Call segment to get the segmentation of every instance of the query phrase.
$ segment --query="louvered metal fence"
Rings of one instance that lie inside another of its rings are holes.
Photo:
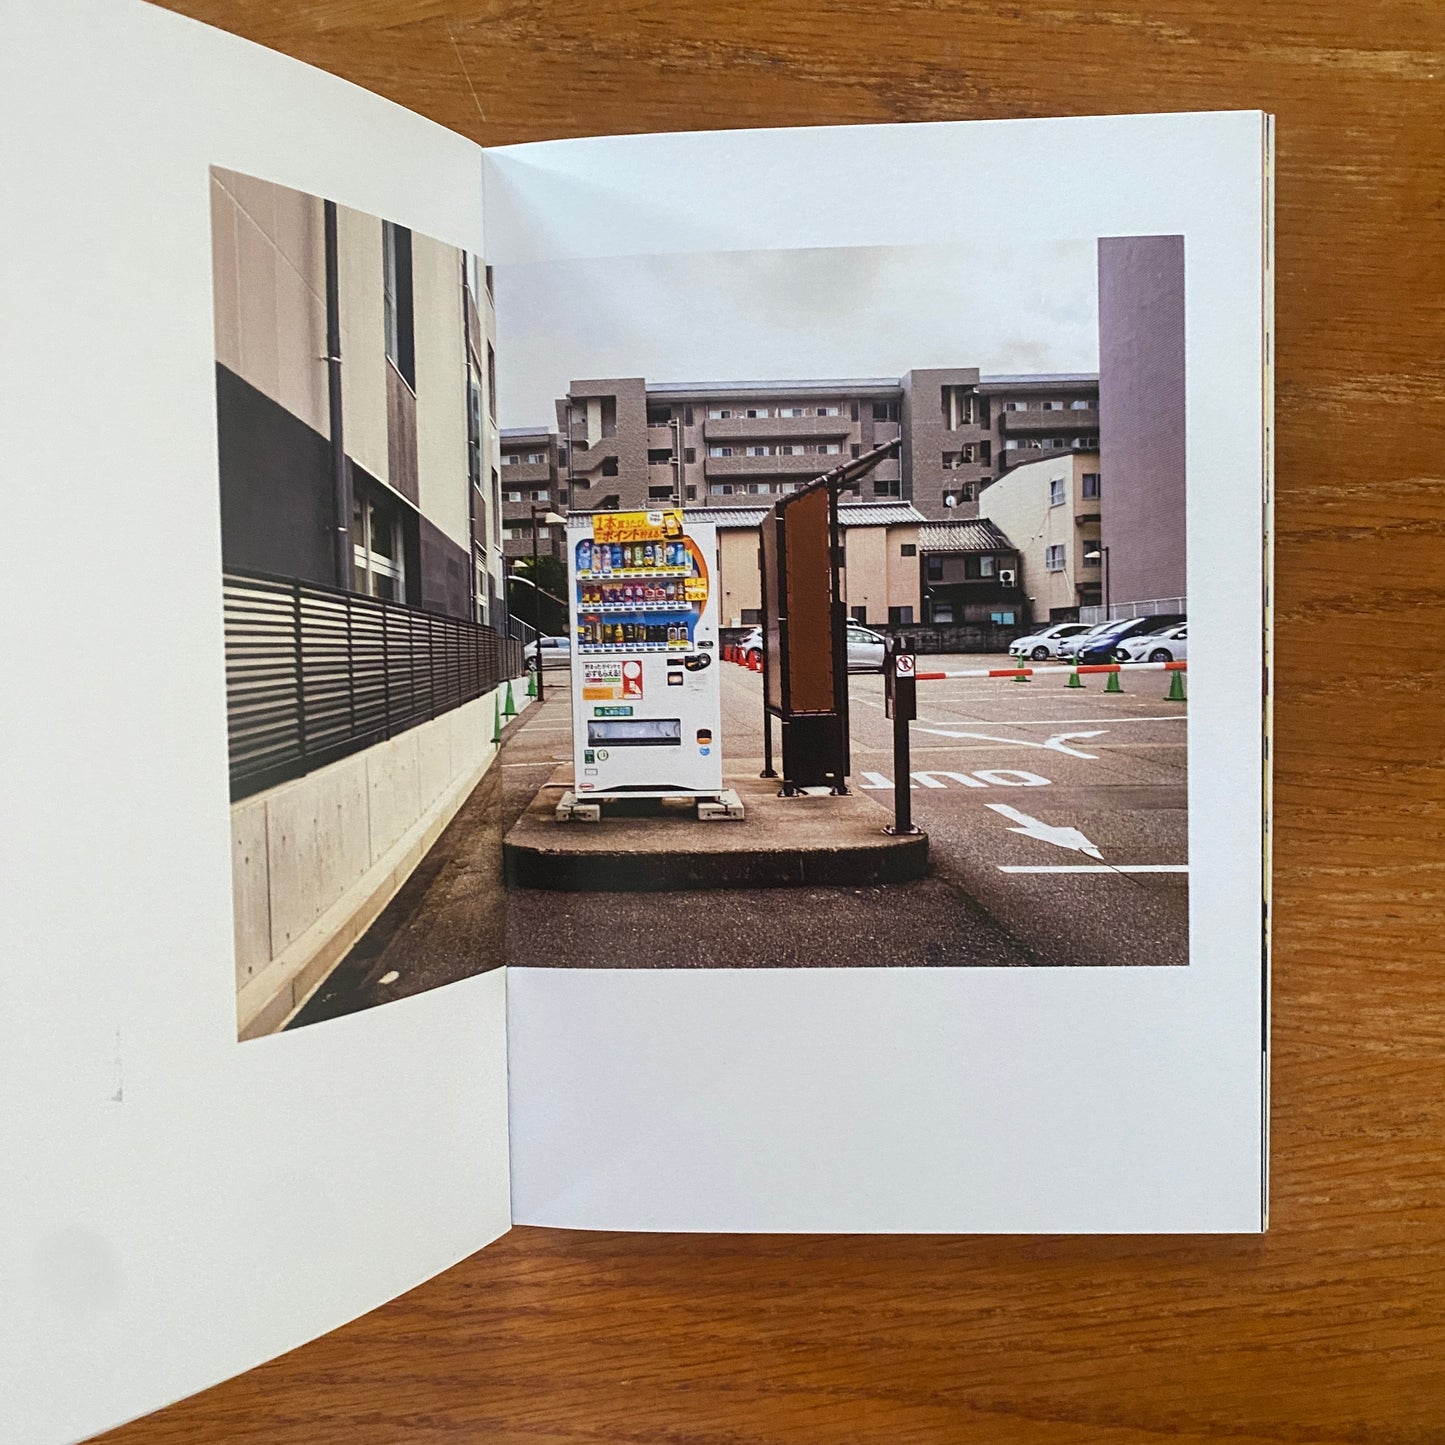
[[[227,571],[223,578],[231,793],[233,800],[302,774],[395,735],[476,698],[524,670],[522,645],[484,625],[310,583],[249,572]]]

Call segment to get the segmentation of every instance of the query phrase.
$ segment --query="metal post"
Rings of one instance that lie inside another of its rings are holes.
[[[894,824],[884,831],[894,835],[915,834],[921,831],[913,823],[911,813],[911,768],[909,727],[916,714],[916,661],[908,638],[894,635],[889,638],[885,654],[885,715],[893,721],[894,812]]]
[[[530,580],[533,588],[534,610],[534,645],[537,692],[537,700],[540,704],[544,699],[543,669],[540,626],[540,604],[541,592],[540,585],[536,583],[538,568],[538,507],[534,504],[531,508],[531,538],[532,572]]]
[[[326,354],[328,393],[329,447],[331,463],[335,586],[346,591],[353,590],[353,549],[350,532],[351,514],[350,478],[344,444],[337,208],[335,202],[328,200],[323,202],[323,233],[325,269]]]

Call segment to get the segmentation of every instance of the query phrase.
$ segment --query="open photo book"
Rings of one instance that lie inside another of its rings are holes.
[[[1243,112],[633,135],[486,148],[325,73],[133,0],[64,0],[11,14],[1,66],[6,109],[5,421],[11,605],[5,611],[4,1204],[0,1438],[29,1445],[78,1440],[249,1368],[385,1302],[521,1224],[604,1230],[977,1233],[1260,1232],[1267,1219],[1271,120]]]

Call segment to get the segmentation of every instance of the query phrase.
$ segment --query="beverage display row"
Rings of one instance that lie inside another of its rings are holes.
[[[609,650],[659,650],[689,646],[689,628],[684,624],[621,623],[609,622],[593,617],[579,619],[577,630],[577,643],[580,651]]]
[[[594,607],[606,610],[636,610],[640,608],[678,608],[688,606],[685,581],[680,578],[619,583],[615,582],[594,583],[583,581],[578,583],[579,605],[587,607]]]
[[[600,576],[627,570],[641,570],[674,569],[680,571],[690,571],[690,563],[685,542],[677,541],[610,543],[583,540],[577,546],[576,569],[580,575]]]

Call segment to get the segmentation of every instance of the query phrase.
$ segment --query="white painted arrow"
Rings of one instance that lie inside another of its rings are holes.
[[[1012,827],[1010,831],[1074,851],[1078,851],[1096,859],[1103,859],[1099,849],[1079,830],[1070,826],[1059,826],[1049,825],[1008,805],[1000,804],[986,804],[988,808],[1023,826]]]
[[[1088,732],[1069,732],[1056,735],[1043,742],[1016,737],[1003,737],[972,731],[965,731],[919,726],[915,731],[956,739],[969,739],[995,742],[1020,747],[1054,751],[1089,760],[1096,760],[1098,756],[1066,745],[1068,739],[1085,739],[1103,735],[1104,730]]]

